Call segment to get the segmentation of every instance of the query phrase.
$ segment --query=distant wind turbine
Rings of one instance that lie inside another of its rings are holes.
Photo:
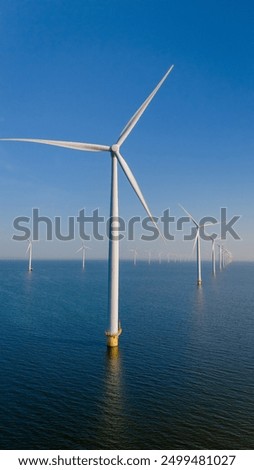
[[[226,266],[232,262],[232,254],[229,250],[225,249],[224,248],[225,254],[225,266]]]
[[[28,241],[29,243],[26,251],[26,255],[29,251],[29,260],[28,271],[31,272],[32,270],[32,241],[30,240]]]
[[[160,252],[159,251],[158,256],[159,264],[161,264],[162,260],[162,254],[164,253]]]
[[[222,267],[225,268],[229,262],[233,261],[232,260],[232,256],[231,252],[222,245]]]
[[[197,284],[198,286],[202,285],[201,266],[201,258],[200,239],[200,230],[201,226],[196,221],[190,213],[180,204],[179,205],[183,210],[190,218],[196,227],[197,230],[195,239],[193,247],[193,252],[195,248],[196,245],[197,247]]]
[[[218,245],[219,251],[219,268],[221,272],[223,265],[223,258],[222,253],[223,249],[223,245],[218,244],[217,247]]]
[[[136,194],[154,225],[158,228],[136,180],[127,163],[120,152],[120,148],[162,85],[172,70],[174,65],[172,65],[155,88],[127,123],[115,144],[110,146],[90,143],[73,142],[28,138],[16,138],[0,139],[1,140],[27,142],[50,145],[83,151],[102,152],[107,152],[110,154],[112,163],[111,182],[110,224],[109,229],[109,259],[108,263],[109,269],[109,326],[106,332],[107,338],[107,345],[110,347],[118,346],[118,340],[122,330],[119,324],[119,316],[118,312],[119,306],[119,240],[115,233],[116,229],[115,224],[118,219],[118,163],[120,165]]]
[[[197,244],[197,285],[200,286],[202,285],[201,266],[201,249],[200,244],[201,246],[200,233],[200,229],[206,226],[210,225],[214,225],[214,223],[210,223],[208,222],[202,225],[198,224],[191,214],[180,204],[179,205],[183,210],[190,218],[196,227],[197,230],[193,248],[193,252]]]
[[[149,250],[145,252],[148,254],[148,263],[150,266],[151,262],[151,250]]]
[[[223,269],[225,268],[226,264],[226,253],[227,251],[225,247],[223,245],[222,250],[222,263]]]
[[[136,249],[132,249],[129,251],[133,252],[133,264],[136,265],[137,259],[137,255],[138,253]]]
[[[81,247],[75,252],[77,253],[82,252],[82,270],[86,269],[85,268],[85,263],[86,253],[86,249],[91,249],[83,244],[85,243],[83,243]]]
[[[215,248],[215,238],[214,238],[211,236],[209,236],[209,238],[212,242],[212,247],[211,251],[212,255],[212,270],[213,276],[216,276],[216,265]]]

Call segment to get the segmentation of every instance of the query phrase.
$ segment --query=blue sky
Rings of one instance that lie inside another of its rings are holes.
[[[153,214],[159,217],[168,206],[175,217],[183,215],[177,203],[181,203],[198,219],[206,215],[220,218],[220,207],[227,207],[229,220],[233,215],[242,215],[235,227],[242,240],[228,239],[227,244],[235,259],[254,260],[253,240],[254,228],[253,199],[253,97],[254,7],[251,1],[218,1],[124,0],[22,1],[0,2],[1,71],[0,76],[0,136],[58,139],[110,144],[115,142],[126,123],[161,78],[171,64],[176,64],[174,69],[122,147],[122,152],[136,177]],[[68,216],[76,216],[82,207],[89,213],[96,208],[107,217],[109,212],[110,159],[106,154],[86,153],[29,144],[0,142],[0,237],[0,257],[24,257],[26,243],[10,241],[13,234],[12,220],[18,216],[31,216],[32,208],[37,207],[42,215],[50,217],[61,216],[65,228]],[[182,241],[183,234],[177,234],[175,242],[169,242],[167,249],[160,241],[151,243],[149,248],[138,240],[140,229],[136,241],[121,244],[122,258],[130,257],[130,248],[137,247],[141,257],[146,249],[153,249],[154,257],[159,250],[190,256],[191,244]],[[80,243],[78,236],[71,242],[45,242],[45,231],[42,227],[40,243],[35,246],[34,253],[37,257],[73,258]],[[146,215],[121,171],[119,181],[120,215],[126,218]],[[89,257],[107,257],[107,243],[92,241]],[[210,243],[203,243],[202,249],[205,257],[209,256]]]

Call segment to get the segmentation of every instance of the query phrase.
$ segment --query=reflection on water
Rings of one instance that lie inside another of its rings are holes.
[[[204,313],[205,301],[205,295],[203,286],[201,285],[200,287],[199,285],[195,291],[196,296],[195,303],[196,308],[197,312],[202,313]]]
[[[99,434],[102,448],[112,449],[114,446],[117,439],[120,443],[124,438],[124,434],[127,428],[127,425],[125,417],[125,408],[122,375],[121,351],[117,346],[112,348],[107,348],[105,355],[104,385],[102,401],[100,407],[100,419],[98,433]]]
[[[24,289],[27,295],[30,295],[32,292],[34,278],[34,274],[33,271],[29,271],[27,270],[24,274],[23,278],[24,280]]]
[[[112,348],[107,348],[106,355],[105,380],[105,399],[107,406],[107,411],[113,414],[116,410],[119,411],[122,409],[121,391],[122,387],[121,382],[121,362],[120,351],[118,347]]]

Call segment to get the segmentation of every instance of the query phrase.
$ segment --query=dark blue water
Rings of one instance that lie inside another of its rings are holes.
[[[0,262],[0,322],[1,372],[0,395],[0,449],[254,449],[254,263],[236,263],[229,266],[214,279],[210,274],[211,266],[204,263],[204,285],[198,289],[195,284],[195,265],[191,263],[148,264],[139,262],[135,268],[131,263],[123,262],[121,268],[120,316],[123,329],[119,351],[108,352],[105,345],[104,331],[107,325],[107,262],[88,262],[86,271],[82,272],[80,262],[58,262],[34,261],[34,272],[28,274],[26,262]]]

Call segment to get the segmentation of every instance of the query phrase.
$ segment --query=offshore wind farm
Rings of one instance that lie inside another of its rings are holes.
[[[127,138],[154,97],[174,67],[172,64],[166,73],[152,92],[134,114],[125,126],[115,144],[110,146],[97,144],[74,142],[60,141],[44,139],[18,138],[1,138],[0,141],[10,141],[34,143],[53,146],[82,151],[97,152],[109,152],[111,156],[112,171],[111,176],[110,222],[109,227],[109,238],[108,275],[109,283],[108,304],[109,316],[108,329],[106,332],[108,347],[117,347],[119,337],[122,332],[119,319],[119,237],[117,232],[118,228],[119,207],[118,196],[118,165],[120,165],[129,182],[152,222],[160,232],[137,182],[130,168],[120,152],[121,146]],[[29,271],[31,268],[32,244],[30,240],[29,245]]]
[[[0,369],[2,380],[0,384],[0,449],[62,450],[125,449],[254,449],[254,377],[253,370],[254,352],[253,281],[254,277],[253,224],[251,202],[253,198],[253,180],[252,138],[250,100],[253,94],[249,58],[251,23],[238,7],[211,9],[206,5],[174,4],[170,2],[118,2],[95,2],[75,0],[72,5],[25,2],[22,6],[14,0],[13,5],[2,5],[0,26],[1,49],[0,176],[0,302]]]

